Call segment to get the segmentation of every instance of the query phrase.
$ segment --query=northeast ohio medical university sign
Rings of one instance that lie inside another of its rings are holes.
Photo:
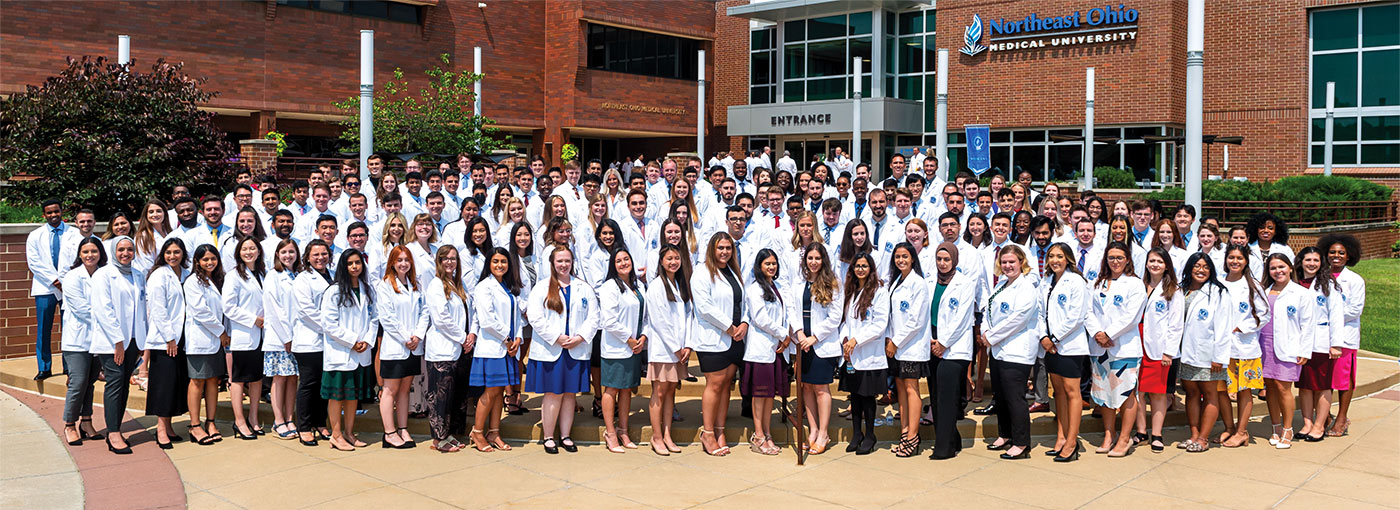
[[[980,15],[974,14],[972,24],[965,28],[962,52],[972,57],[988,49],[992,52],[1040,49],[1050,47],[1062,47],[1135,41],[1137,36],[1139,12],[1120,3],[1117,7],[1110,5],[1055,15],[1030,14],[1020,19],[988,19],[985,26],[988,37],[987,45],[983,45],[981,40],[984,29],[984,22]]]

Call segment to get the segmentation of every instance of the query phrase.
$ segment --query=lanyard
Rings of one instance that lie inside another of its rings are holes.
[[[567,336],[570,334],[571,318],[571,303],[570,298],[571,290],[571,286],[562,286],[562,293],[566,311],[565,335]]]

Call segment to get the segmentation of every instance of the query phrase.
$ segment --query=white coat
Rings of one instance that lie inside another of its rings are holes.
[[[478,335],[473,352],[474,358],[500,358],[507,355],[507,344],[514,339],[522,336],[521,330],[526,325],[520,311],[524,304],[523,299],[508,292],[506,288],[493,277],[489,276],[484,280],[478,282],[472,294]]]
[[[1230,319],[1228,312],[1233,303],[1227,288],[1208,285],[1197,292],[1204,292],[1199,298],[1194,294],[1186,298],[1185,323],[1181,351],[1180,361],[1196,368],[1209,368],[1213,362],[1226,367],[1230,361],[1232,336],[1231,331],[1234,326]]]
[[[744,361],[756,363],[771,363],[776,361],[777,348],[788,335],[787,306],[781,289],[776,292],[773,301],[765,301],[763,287],[754,281],[747,286],[745,292],[746,306],[749,311],[750,328],[745,341]],[[790,345],[784,354],[795,353],[794,347]]]
[[[992,294],[983,313],[983,332],[990,346],[990,355],[1000,361],[1025,365],[1034,365],[1040,349],[1038,326],[1041,314],[1039,294],[1035,286],[1035,280],[1025,273],[1008,283],[1004,276]]]
[[[639,291],[625,290],[615,279],[602,283],[598,288],[598,297],[601,308],[599,326],[603,333],[601,339],[600,354],[603,359],[625,359],[631,357],[633,353],[627,342],[629,338],[640,338],[644,333],[645,311],[638,297],[638,291],[644,295],[646,288],[638,281]]]
[[[393,283],[382,280],[374,280],[374,291],[376,314],[383,331],[379,352],[379,360],[406,360],[411,355],[423,355],[424,344],[421,340],[426,337],[429,324],[428,312],[425,305],[422,292],[413,288],[411,284],[400,281],[396,292]],[[413,336],[419,337],[420,341],[416,348],[410,351],[406,346]]]
[[[1316,322],[1314,326],[1312,352],[1317,353],[1329,353],[1331,347],[1342,347],[1342,337],[1340,333],[1343,326],[1346,303],[1341,288],[1334,283],[1328,294],[1323,294],[1315,282],[1309,290],[1320,310],[1316,316]]]
[[[1067,271],[1060,276],[1059,282],[1052,282],[1053,275],[1046,275],[1039,283],[1042,307],[1042,315],[1040,337],[1049,336],[1056,345],[1057,353],[1063,356],[1087,356],[1089,352],[1087,329],[1088,315],[1091,309],[1089,284],[1081,275]]]
[[[823,305],[814,299],[810,300],[810,335],[817,339],[811,348],[815,355],[822,358],[833,358],[842,356],[840,325],[844,300],[841,286],[838,281],[829,304]],[[793,299],[788,304],[789,327],[794,331],[805,332],[803,316],[803,309],[807,302],[803,300],[807,282],[803,281],[797,288],[791,289]]]
[[[1160,361],[1165,355],[1175,359],[1180,353],[1184,325],[1183,320],[1185,303],[1183,289],[1178,288],[1169,299],[1164,296],[1162,285],[1160,283],[1148,295],[1142,318],[1143,330],[1142,338],[1144,357]]]
[[[890,303],[888,336],[896,346],[895,359],[901,361],[926,362],[931,358],[931,352],[929,343],[930,333],[930,306],[931,290],[924,277],[912,271],[902,281],[896,277],[889,285],[888,296]]]
[[[735,300],[734,289],[722,273],[717,273],[712,277],[707,268],[699,265],[691,276],[690,282],[696,308],[695,325],[687,346],[698,352],[726,352],[731,346],[732,339],[725,333],[733,324]],[[747,322],[747,312],[742,296],[739,296],[738,323]],[[742,288],[738,289],[741,294],[744,277],[740,275],[734,275]]]
[[[888,368],[888,360],[885,354],[885,334],[889,326],[889,293],[883,285],[876,288],[873,300],[863,315],[857,313],[857,305],[862,296],[857,295],[849,299],[849,304],[845,308],[841,337],[855,340],[856,344],[850,356],[850,364],[856,370],[879,370]],[[870,277],[875,277],[873,270]]]
[[[1106,280],[1092,290],[1097,294],[1091,296],[1092,308],[1087,322],[1090,354],[1096,356],[1106,353],[1113,359],[1138,359],[1142,357],[1142,352],[1139,325],[1142,320],[1143,308],[1147,295],[1142,281],[1134,276],[1122,275],[1115,280]],[[1108,336],[1114,342],[1109,348],[1102,347],[1092,338],[1101,332]]]
[[[955,271],[953,276],[943,293],[939,302],[929,304],[935,309],[938,317],[936,341],[947,348],[941,359],[960,360],[971,360],[974,346],[973,336],[974,312],[983,308],[977,301],[977,283],[972,277]],[[937,283],[937,276],[926,279],[930,289],[930,295],[934,294]]]
[[[455,294],[445,293],[442,280],[435,277],[426,287],[424,297],[429,317],[429,327],[424,338],[425,350],[425,360],[429,362],[438,362],[455,361],[460,357],[468,334],[467,304]]]
[[[430,244],[428,249],[424,249],[420,243],[416,242],[411,242],[406,244],[414,262],[415,274],[418,280],[418,285],[420,289],[426,289],[431,281],[436,277],[435,272],[435,256],[439,245]],[[459,253],[459,265],[462,258],[460,251]]]
[[[222,297],[219,289],[212,284],[203,282],[195,275],[185,279],[183,286],[186,304],[185,313],[185,343],[186,353],[190,355],[206,355],[219,353],[222,346],[221,336],[227,332],[227,325],[223,312]]]
[[[1258,339],[1259,328],[1270,320],[1267,299],[1262,289],[1250,300],[1248,283],[1242,278],[1233,282],[1220,280],[1229,292],[1231,304],[1227,312],[1231,332],[1232,350],[1231,357],[1235,359],[1259,359],[1262,355]]]
[[[1335,279],[1341,288],[1344,301],[1343,320],[1340,329],[1334,329],[1334,336],[1338,337],[1332,342],[1334,346],[1350,349],[1360,349],[1360,320],[1365,305],[1366,295],[1366,286],[1364,280],[1356,273],[1349,268],[1344,268]]]
[[[63,334],[61,336],[61,350],[65,352],[89,352],[93,337],[98,334],[91,303],[91,288],[92,276],[81,266],[76,270],[70,271],[62,277],[62,284],[65,291],[64,311],[61,322]],[[183,314],[183,303],[179,309]],[[182,294],[176,291],[177,296]]]
[[[249,270],[247,279],[240,277],[236,270],[227,272],[221,294],[223,311],[228,320],[230,343],[229,349],[233,351],[244,351],[259,350],[262,344],[264,328],[255,325],[256,319],[263,317],[263,294],[262,282]]]
[[[1314,296],[1309,290],[1294,282],[1290,282],[1276,298],[1270,314],[1273,328],[1273,354],[1281,363],[1296,364],[1298,358],[1310,358],[1313,349],[1315,326],[1321,317],[1326,315],[1325,306],[1320,306]]]
[[[89,301],[96,325],[89,350],[93,354],[113,354],[117,347],[126,348],[124,342],[145,338],[146,318],[144,299],[144,279],[135,274],[130,281],[112,264],[100,268],[92,274]]]
[[[558,312],[545,307],[545,299],[552,281],[545,277],[531,292],[528,301],[527,312],[535,335],[529,350],[529,359],[547,362],[557,361],[564,350],[558,343],[560,336],[581,336],[585,341],[569,349],[570,356],[577,361],[589,360],[591,354],[591,341],[598,329],[599,304],[591,287],[580,279],[574,278],[570,284],[569,298],[564,303],[564,311]]]
[[[146,288],[147,332],[144,343],[143,349],[164,349],[169,342],[180,342],[184,334],[185,320],[185,300],[182,279],[185,275],[177,274],[176,269],[169,266],[163,266],[148,276]],[[75,303],[69,299],[70,295],[65,295],[65,312],[64,331],[69,332],[66,314],[72,313]],[[78,273],[87,276],[85,270],[69,272],[71,274]],[[65,344],[68,335],[64,334]],[[65,289],[68,286],[65,277]]]
[[[693,324],[691,304],[682,300],[679,291],[675,286],[666,284],[660,278],[653,280],[646,293],[646,334],[648,338],[648,361],[656,363],[675,363],[679,361],[678,353],[685,348]],[[667,299],[667,287],[670,287],[677,300],[673,301]]]
[[[289,352],[289,347],[293,340],[296,327],[296,303],[294,293],[294,280],[296,273],[274,270],[267,275],[263,282],[264,337],[263,352]]]
[[[372,290],[365,285],[359,296],[354,296],[354,303],[341,304],[341,295],[339,287],[333,286],[327,288],[321,299],[320,311],[325,329],[325,339],[322,369],[326,371],[348,371],[371,365],[378,323],[375,313],[375,306],[371,301]],[[362,352],[353,352],[353,346],[358,342],[364,342],[370,346]]]
[[[325,328],[321,312],[320,301],[324,292],[331,284],[329,280],[315,270],[307,270],[297,275],[294,281],[293,293],[295,316],[292,343],[292,353],[303,353],[322,352]]]
[[[46,223],[28,234],[25,246],[25,258],[28,269],[33,275],[30,291],[32,296],[51,295],[61,295],[58,289],[53,286],[53,282],[60,281],[69,270],[76,258],[76,253],[71,253],[70,244],[73,248],[83,239],[77,228],[64,224],[60,224],[60,253],[58,262],[55,264],[52,259],[51,245],[53,233],[51,227]],[[112,257],[112,253],[108,251],[108,258]]]

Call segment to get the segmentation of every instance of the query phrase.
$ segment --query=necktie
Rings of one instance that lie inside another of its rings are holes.
[[[833,232],[836,227],[837,226],[827,226],[826,231],[823,238],[827,240],[829,240],[832,232]]]
[[[51,236],[51,257],[54,267],[57,269],[59,265],[59,256],[61,248],[62,234],[62,224],[58,227],[53,228]]]
[[[219,244],[218,227],[210,227],[210,232],[214,242],[213,244],[217,247]]]
[[[875,247],[879,247],[879,235],[881,230],[882,230],[880,222],[873,222],[875,228],[872,229],[873,233],[872,235],[874,242],[871,244]]]
[[[1078,270],[1083,271],[1087,255],[1088,248],[1081,248],[1080,255],[1077,266]]]
[[[1038,274],[1043,276],[1044,267],[1046,250],[1043,246],[1036,249],[1038,254],[1037,260],[1038,264]]]

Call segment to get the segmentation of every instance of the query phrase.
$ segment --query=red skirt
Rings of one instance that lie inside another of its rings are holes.
[[[1160,360],[1154,360],[1144,355],[1142,359],[1141,368],[1139,374],[1139,383],[1138,390],[1143,393],[1164,394],[1168,393],[1167,389],[1170,370],[1170,366],[1163,365]]]
[[[1303,367],[1297,384],[1300,389],[1314,391],[1331,391],[1333,387],[1333,376],[1335,360],[1330,357],[1329,353],[1315,353]]]

